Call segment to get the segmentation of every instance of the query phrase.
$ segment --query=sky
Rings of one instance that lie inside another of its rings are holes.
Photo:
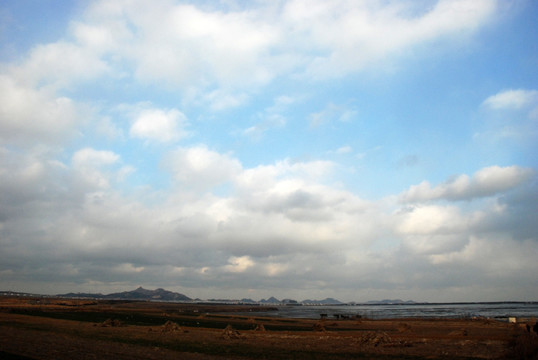
[[[110,1],[8,0],[0,2],[0,289],[47,294],[71,292],[115,292],[143,288],[165,288],[195,298],[264,298],[323,299],[331,296],[343,301],[398,299],[421,301],[467,301],[538,300],[538,17],[538,2],[527,0],[402,0],[274,0],[238,1],[124,0]]]

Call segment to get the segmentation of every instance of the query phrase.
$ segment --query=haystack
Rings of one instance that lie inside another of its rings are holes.
[[[180,326],[176,323],[171,321],[167,321],[161,328],[161,332],[163,333],[172,332],[181,331],[181,330]]]
[[[454,336],[466,336],[468,335],[468,331],[466,329],[462,328],[462,329],[455,330],[449,333],[449,335]]]
[[[361,339],[362,344],[366,345],[370,345],[376,347],[381,344],[388,344],[392,342],[392,340],[388,334],[382,331],[379,331],[375,332],[370,332],[362,336]]]
[[[224,329],[222,333],[222,337],[226,339],[237,339],[242,337],[242,335],[229,324],[228,324],[226,328]]]
[[[258,324],[255,329],[255,331],[263,332],[267,331],[266,330],[263,324]]]
[[[398,331],[401,332],[405,332],[410,330],[411,328],[411,326],[409,324],[405,323],[399,323],[398,326]]]
[[[121,320],[115,319],[107,319],[99,326],[104,327],[120,327],[125,326]]]

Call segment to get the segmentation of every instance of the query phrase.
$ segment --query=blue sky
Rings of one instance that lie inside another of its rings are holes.
[[[538,5],[532,1],[460,0],[428,1],[224,1],[49,1],[5,1],[0,10],[0,288],[53,294],[68,291],[114,292],[140,286],[180,291],[192,297],[269,297],[322,298],[330,296],[351,302],[393,297],[427,301],[537,300],[536,259],[538,255],[537,201],[538,87]]]

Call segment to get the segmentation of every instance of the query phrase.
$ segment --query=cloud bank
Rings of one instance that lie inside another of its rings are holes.
[[[131,1],[91,1],[69,21],[62,39],[31,45],[14,60],[1,63],[0,82],[0,288],[53,294],[70,291],[113,292],[139,286],[168,288],[195,297],[269,297],[322,298],[330,296],[357,301],[395,297],[431,301],[523,300],[536,298],[538,186],[536,164],[516,152],[481,158],[464,167],[447,163],[447,171],[430,178],[425,167],[429,152],[391,143],[391,134],[414,120],[410,117],[395,123],[386,103],[368,113],[368,100],[355,107],[355,99],[367,96],[346,85],[379,76],[381,84],[414,58],[435,58],[426,50],[432,46],[447,52],[463,46],[499,16],[499,3],[493,0],[412,2],[295,0],[244,4],[233,2]],[[535,141],[537,131],[524,131],[535,124],[536,90],[509,86],[497,88],[475,102],[468,113],[482,109],[493,125],[482,134],[500,133],[498,122],[510,122],[504,111],[525,112],[511,127]],[[360,180],[388,163],[403,164],[381,174],[377,180],[382,196],[365,196]],[[341,98],[316,101],[333,92],[346,94]],[[397,190],[386,185],[396,178],[402,179]],[[359,149],[375,149],[379,156]],[[443,178],[436,186],[430,179]]]

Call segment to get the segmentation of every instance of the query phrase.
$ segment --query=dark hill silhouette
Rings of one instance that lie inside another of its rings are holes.
[[[260,303],[265,304],[277,304],[282,302],[274,297],[270,297],[268,300],[264,299],[260,300]]]
[[[75,293],[61,294],[56,296],[71,298],[84,298],[107,299],[138,300],[149,300],[172,301],[191,301],[192,299],[180,293],[173,292],[160,288],[154,290],[150,290],[140,287],[135,290],[115,293],[107,294],[109,295],[85,293]]]
[[[387,304],[385,305],[404,304],[415,304],[416,302],[409,300],[405,301],[400,299],[386,299],[382,300],[374,300],[366,302],[366,304],[378,305],[382,305]]]
[[[332,298],[325,298],[327,299],[319,300],[309,300],[309,299],[301,301],[302,304],[306,304],[323,305],[339,305],[343,304],[342,302],[336,299]]]

